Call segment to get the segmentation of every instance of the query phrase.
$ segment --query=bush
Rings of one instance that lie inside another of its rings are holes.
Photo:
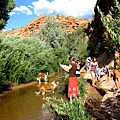
[[[7,81],[11,81],[9,82],[14,83],[17,85],[22,83],[26,83],[34,80],[34,78],[35,80],[38,73],[38,72],[47,70],[48,71],[52,70],[50,66],[48,66],[47,58],[48,60],[47,56],[51,56],[51,59],[53,56],[51,50],[46,48],[43,42],[40,42],[40,41],[36,39],[19,36],[18,35],[14,36],[9,36],[3,37],[5,36],[0,35],[1,40],[0,43],[0,62],[1,60],[0,69],[0,80],[4,82]]]
[[[81,27],[77,29],[77,30],[70,34],[68,34],[67,39],[67,45],[69,52],[68,50],[69,55],[74,55],[75,58],[82,61],[83,62],[85,62],[86,57],[89,55],[89,51],[87,49],[88,45],[88,41],[87,36],[84,30],[85,29]]]
[[[67,100],[67,99],[52,97],[54,98],[48,97],[45,98],[46,102],[47,103],[43,104],[43,108],[46,108],[52,113],[55,120],[92,120],[92,117],[88,114],[86,109],[84,105],[86,100],[87,95],[86,97],[85,95],[86,91],[85,87],[86,83],[83,80],[81,76],[78,80],[79,88],[80,95],[77,99],[77,97],[75,97],[74,101],[71,97],[70,100]],[[68,79],[66,79],[61,83],[65,83],[61,85],[66,86],[67,82],[65,81]],[[66,91],[64,87],[61,88],[64,88],[63,91]]]
[[[63,98],[60,99],[48,97],[46,97],[45,100],[47,101],[46,104],[43,105],[43,108],[47,108],[54,116],[54,119],[57,120],[92,120],[92,118],[87,112],[85,107],[84,106],[85,101],[82,99],[80,98],[82,97],[76,98],[76,96],[74,100],[71,99],[73,98],[70,98],[70,101],[66,100],[61,99]]]
[[[83,77],[80,76],[78,79],[78,85],[81,98],[82,97],[86,97],[86,91],[85,87],[87,83],[88,82],[84,81]]]

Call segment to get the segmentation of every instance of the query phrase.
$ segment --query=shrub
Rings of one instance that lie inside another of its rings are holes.
[[[85,107],[84,106],[85,101],[82,99],[80,98],[82,97],[76,98],[76,96],[74,100],[71,99],[73,98],[70,98],[70,101],[66,100],[63,100],[63,98],[59,99],[56,98],[46,97],[45,101],[46,100],[47,100],[46,105],[44,103],[43,108],[46,108],[46,106],[48,110],[54,115],[54,119],[57,120],[92,120],[92,118],[87,112]]]
[[[3,37],[5,36],[0,35],[1,40],[0,43],[0,80],[3,81],[10,81],[12,84],[13,82],[16,84],[26,83],[31,81],[35,79],[38,72],[46,70],[50,71],[51,69],[50,65],[49,67],[48,65],[47,58],[48,60],[47,56],[51,56],[51,58],[53,57],[52,53],[50,49],[46,49],[46,47],[43,42],[40,42],[40,41],[36,39],[19,36],[17,35],[13,36],[9,36]]]
[[[74,55],[75,58],[80,60],[84,62],[85,62],[85,58],[89,55],[89,51],[87,49],[88,45],[88,41],[87,36],[84,30],[85,29],[81,27],[77,29],[77,30],[70,34],[68,34],[67,39],[67,45],[69,52],[68,50],[69,55]]]
[[[85,86],[86,85],[82,78],[81,76],[78,80],[79,88],[80,95],[77,99],[77,97],[75,97],[74,101],[71,97],[70,100],[65,99],[61,98],[51,97],[47,97],[45,98],[46,102],[47,103],[43,104],[43,108],[46,108],[52,113],[55,120],[92,120],[92,117],[88,114],[86,109],[84,105],[86,100],[87,95],[86,97],[85,95],[86,91]],[[66,86],[67,82],[65,81],[68,79],[66,79],[61,83],[65,83],[61,85]],[[64,89],[63,91],[65,91]]]

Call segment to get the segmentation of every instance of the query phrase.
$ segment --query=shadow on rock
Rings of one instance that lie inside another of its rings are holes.
[[[110,114],[103,108],[100,106],[101,103],[94,99],[90,98],[86,101],[85,105],[87,109],[87,112],[94,118],[96,119],[94,120],[112,120],[112,118]]]
[[[99,95],[104,96],[106,94],[105,90],[104,90],[100,88],[96,88],[96,90],[101,94]]]
[[[101,105],[103,108],[104,106],[105,111],[111,115],[112,117],[113,118],[118,120],[119,119],[120,120],[120,95],[117,95],[119,96],[109,98],[104,101]]]

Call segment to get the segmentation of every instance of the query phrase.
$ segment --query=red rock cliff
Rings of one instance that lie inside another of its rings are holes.
[[[26,26],[16,29],[4,32],[5,36],[7,34],[13,35],[11,34],[18,34],[24,36],[32,36],[32,34],[35,30],[36,32],[40,30],[40,25],[42,25],[46,23],[46,17],[47,17],[49,16],[45,16],[43,15],[39,17],[30,21]],[[82,27],[87,28],[87,24],[91,21],[87,19],[86,19],[71,17],[73,16],[68,16],[68,17],[56,15],[56,19],[58,19],[63,27],[65,27],[67,32],[71,33],[71,32],[75,31],[78,27]]]

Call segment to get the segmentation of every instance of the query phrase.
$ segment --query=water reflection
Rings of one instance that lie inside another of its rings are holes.
[[[64,95],[63,94],[58,91],[60,90],[55,90],[55,93],[48,93],[44,96],[40,95],[36,95],[35,92],[36,91],[38,91],[39,84],[36,81],[36,84],[29,86],[25,88],[19,89],[12,91],[4,96],[1,96],[0,99],[0,120],[50,120],[52,116],[51,115],[48,110],[42,108],[43,103],[45,103],[45,100],[42,98],[46,96],[54,97],[52,96],[60,97],[64,97]],[[60,73],[57,73],[52,76],[50,81],[56,79],[55,76],[63,76],[63,73],[61,69],[59,72]],[[45,83],[41,83],[41,85],[43,84]]]
[[[27,87],[23,89],[19,89],[11,92],[8,94],[4,96],[1,96],[0,99],[0,118],[2,118],[2,120],[45,120],[49,118],[51,118],[51,116],[49,112],[45,109],[42,109],[42,104],[46,102],[41,98],[44,96],[40,95],[36,95],[35,92],[36,91],[38,91],[37,84],[37,82],[35,85]]]

